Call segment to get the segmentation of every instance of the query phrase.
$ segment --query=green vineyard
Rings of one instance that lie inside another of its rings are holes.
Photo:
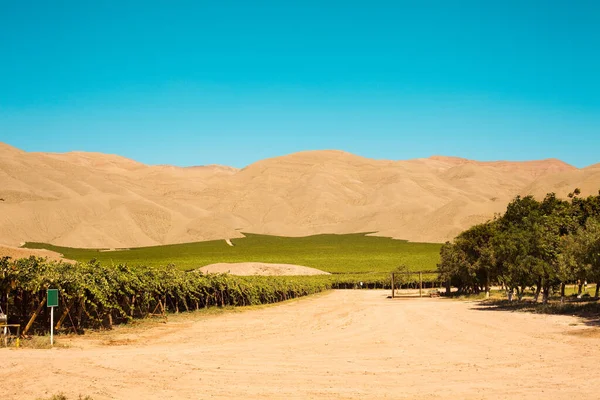
[[[9,323],[20,324],[24,335],[31,333],[43,333],[49,330],[49,314],[45,305],[47,288],[59,289],[59,310],[55,320],[56,330],[80,333],[89,328],[109,328],[115,324],[125,323],[133,319],[171,312],[191,311],[214,306],[243,306],[274,303],[333,289],[382,289],[391,287],[390,276],[386,273],[338,274],[329,275],[284,277],[260,276],[244,277],[225,274],[203,274],[199,272],[186,272],[170,267],[130,267],[125,265],[107,266],[95,261],[74,265],[66,263],[52,262],[37,258],[15,260],[5,257],[0,260],[0,303],[9,317]],[[417,274],[405,276],[404,280],[396,282],[396,288],[407,287],[417,287]],[[424,278],[425,287],[440,286],[436,273]]]
[[[85,263],[94,258],[104,264],[126,264],[132,266],[144,265],[156,267],[170,265],[178,269],[188,271],[213,263],[227,262],[231,263],[253,261],[294,264],[315,268],[335,274],[376,272],[389,273],[400,265],[405,265],[414,271],[425,270],[434,270],[439,262],[441,244],[431,243],[417,243],[383,237],[370,236],[364,233],[356,234],[326,234],[301,237],[285,237],[244,233],[245,237],[230,240],[234,246],[228,246],[224,240],[220,240],[123,249],[106,250],[59,247],[44,243],[26,243],[24,248],[47,249],[63,254],[65,258]]]

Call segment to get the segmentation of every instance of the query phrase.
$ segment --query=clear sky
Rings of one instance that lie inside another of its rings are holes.
[[[378,0],[220,1],[18,1],[0,0],[0,140],[28,151],[94,151],[119,154],[150,164],[198,165],[216,163],[241,167],[262,158],[313,149],[339,149],[374,158],[405,159],[441,154],[484,160],[504,159],[518,160],[556,157],[580,167],[600,161],[600,0],[382,1]]]

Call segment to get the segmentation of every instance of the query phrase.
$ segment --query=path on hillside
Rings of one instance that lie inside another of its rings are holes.
[[[593,359],[600,344],[597,328],[584,327],[577,318],[477,310],[477,303],[440,299],[388,300],[386,291],[346,290],[259,309],[177,322],[148,329],[124,330],[128,334],[116,334],[114,343],[128,343],[120,346],[100,345],[94,335],[74,340],[70,349],[38,350],[0,350],[2,399],[31,399],[62,391],[74,397],[81,393],[97,399],[183,399],[213,398],[232,399],[378,399],[425,398],[498,399],[565,398],[596,399],[598,388],[591,383],[600,373],[600,366]]]

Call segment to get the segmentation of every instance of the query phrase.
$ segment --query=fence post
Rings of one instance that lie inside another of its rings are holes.
[[[36,319],[41,311],[46,301],[46,296],[43,296],[42,300],[39,304],[38,307],[30,319],[23,332],[23,335],[26,335]]]

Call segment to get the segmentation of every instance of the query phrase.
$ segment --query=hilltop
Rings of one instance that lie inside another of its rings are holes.
[[[115,155],[79,152],[63,153],[29,153],[0,143],[0,243],[11,246],[26,242],[44,242],[67,247],[116,248],[165,244],[240,237],[241,231],[284,236],[302,236],[320,233],[344,233],[375,232],[379,235],[415,241],[444,242],[473,224],[485,221],[504,209],[513,196],[531,194],[541,196],[551,191],[564,196],[577,186],[585,194],[597,193],[600,186],[600,168],[595,166],[579,169],[555,159],[520,162],[483,162],[443,156],[399,161],[370,159],[335,150],[302,152],[259,161],[242,169],[216,165],[194,167],[152,166]]]

